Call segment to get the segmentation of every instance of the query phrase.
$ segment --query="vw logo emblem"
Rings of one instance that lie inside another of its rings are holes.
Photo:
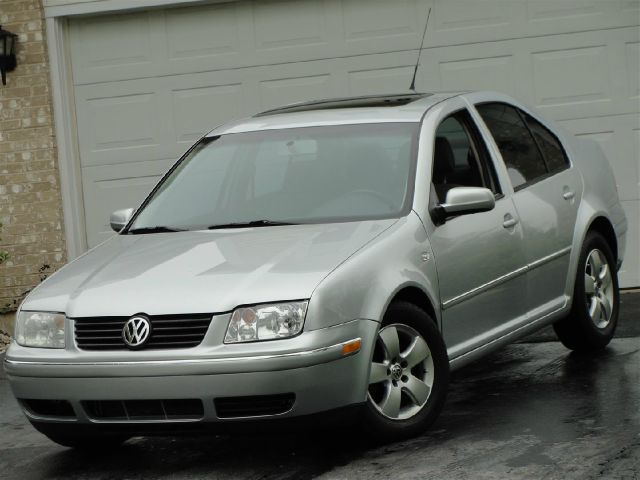
[[[148,341],[151,331],[151,324],[149,320],[142,316],[134,316],[125,323],[122,333],[122,337],[125,344],[130,348],[140,348]]]

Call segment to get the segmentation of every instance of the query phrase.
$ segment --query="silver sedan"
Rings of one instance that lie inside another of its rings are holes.
[[[552,323],[561,341],[571,350],[592,351],[604,348],[615,333],[619,306],[617,271],[624,255],[627,224],[610,167],[597,145],[565,133],[528,108],[501,94],[479,93],[410,94],[330,100],[288,106],[216,128],[197,142],[169,171],[140,206],[113,213],[110,226],[119,233],[48,278],[24,300],[17,315],[15,335],[4,362],[13,391],[33,426],[60,444],[81,447],[121,442],[131,435],[219,427],[235,430],[255,422],[335,418],[356,419],[373,438],[392,440],[419,433],[433,423],[444,404],[450,370],[475,361],[491,351]]]

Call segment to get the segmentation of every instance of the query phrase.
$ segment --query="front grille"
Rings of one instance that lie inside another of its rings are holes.
[[[170,349],[195,347],[201,343],[207,331],[212,319],[212,314],[188,314],[184,315],[168,315],[150,316],[149,319],[152,326],[150,338],[142,348],[146,349]],[[75,337],[78,348],[86,350],[126,350],[127,348],[122,338],[122,333],[125,323],[131,317],[86,317],[74,319],[75,327]]]
[[[75,418],[75,413],[70,403],[64,400],[53,400],[31,399],[20,399],[20,401],[25,408],[32,414],[45,417]]]
[[[217,416],[220,418],[235,418],[274,415],[285,413],[291,409],[295,401],[295,393],[286,393],[283,394],[237,397],[231,397],[217,398],[214,400]]]
[[[198,399],[174,399],[170,400],[108,400],[102,401],[98,400],[86,401],[81,402],[85,411],[90,418],[96,420],[125,421],[154,420],[197,420],[203,418],[204,412],[202,401]]]

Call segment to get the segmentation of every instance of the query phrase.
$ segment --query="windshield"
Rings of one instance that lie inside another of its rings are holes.
[[[409,179],[412,175],[416,147],[417,123],[380,123],[367,124],[295,128],[230,134],[204,139],[187,154],[153,192],[129,229],[129,233],[211,228],[249,224],[260,226],[297,223],[321,223],[397,217],[408,208],[411,192]]]

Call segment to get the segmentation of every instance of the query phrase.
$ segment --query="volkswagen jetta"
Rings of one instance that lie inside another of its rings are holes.
[[[392,95],[309,102],[273,110],[220,127],[205,135],[174,165],[139,207],[114,212],[110,224],[117,234],[49,277],[24,300],[17,314],[14,338],[4,363],[14,393],[31,423],[54,441],[71,447],[120,442],[132,435],[194,427],[236,426],[258,420],[273,421],[355,410],[368,434],[386,441],[416,434],[434,422],[444,403],[450,371],[551,323],[567,348],[589,352],[605,347],[613,336],[618,316],[618,272],[625,249],[626,222],[610,166],[596,144],[571,136],[508,96],[484,92]]]

